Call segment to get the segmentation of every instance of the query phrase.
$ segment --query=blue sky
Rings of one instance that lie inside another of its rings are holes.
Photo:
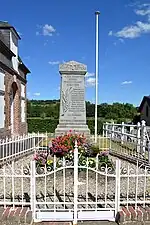
[[[102,13],[99,18],[99,103],[105,102],[109,103],[116,102],[127,102],[138,105],[143,97],[150,94],[150,0],[133,1],[129,0],[45,0],[41,1],[31,0],[22,1],[18,0],[6,0],[1,2],[1,11],[0,20],[8,21],[10,24],[14,25],[21,36],[20,47],[19,52],[23,60],[32,72],[28,77],[28,86],[27,90],[29,99],[50,99],[59,98],[60,76],[58,72],[58,64],[66,61],[75,60],[87,65],[88,69],[88,75],[86,79],[87,88],[86,89],[86,99],[94,102],[95,96],[94,80],[95,66],[95,11],[98,10]]]

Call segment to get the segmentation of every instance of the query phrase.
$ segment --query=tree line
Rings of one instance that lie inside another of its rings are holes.
[[[131,104],[127,103],[120,103],[116,102],[112,104],[104,103],[98,105],[98,117],[101,118],[108,120],[113,120],[119,123],[124,121],[125,122],[134,122],[136,123],[139,119],[138,108]],[[27,117],[30,118],[39,118],[43,119],[45,118],[58,119],[59,117],[59,110],[60,104],[59,100],[28,100],[27,103]],[[86,114],[87,118],[93,118],[95,115],[95,104],[91,103],[88,100],[86,103]]]

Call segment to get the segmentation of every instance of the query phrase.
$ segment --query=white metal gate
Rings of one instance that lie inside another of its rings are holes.
[[[99,154],[95,157],[95,166],[91,168],[90,164],[91,162],[91,158],[87,158],[85,162],[80,165],[80,157],[78,153],[77,142],[74,151],[74,157],[72,161],[64,159],[57,161],[56,156],[54,159],[53,168],[36,168],[35,161],[32,162],[32,169],[31,167],[32,175],[31,180],[32,196],[31,200],[32,204],[33,216],[34,220],[43,221],[73,221],[76,225],[78,220],[104,220],[115,221],[115,215],[119,208],[119,194],[118,189],[119,185],[118,178],[120,173],[120,160],[116,161],[115,168],[110,168],[106,166],[99,166],[98,161]],[[116,171],[119,171],[118,175]],[[36,170],[40,170],[37,172]],[[113,189],[111,188],[113,185]]]
[[[64,158],[59,160],[55,156],[50,168],[45,168],[37,167],[35,161],[31,161],[31,156],[22,157],[19,159],[14,161],[10,161],[7,159],[15,158],[21,154],[35,150],[35,141],[39,142],[42,136],[34,136],[31,135],[18,138],[14,144],[14,139],[6,140],[2,140],[0,143],[1,168],[0,166],[0,205],[6,207],[8,206],[13,208],[20,206],[23,208],[25,206],[31,208],[34,220],[65,221],[73,221],[77,224],[77,220],[114,220],[116,214],[122,206],[129,208],[130,205],[136,210],[140,207],[144,208],[150,205],[150,165],[142,163],[138,161],[136,165],[123,160],[122,161],[113,159],[114,166],[110,167],[106,165],[99,165],[99,155],[95,156],[94,166],[91,166],[91,160],[93,159],[87,157],[86,160],[81,160],[81,154],[78,154],[78,149],[76,144],[73,158],[68,160]],[[99,146],[100,152],[106,150],[111,149],[111,144],[114,145],[108,139],[103,137],[98,139],[100,140]],[[108,143],[102,143],[103,141]]]

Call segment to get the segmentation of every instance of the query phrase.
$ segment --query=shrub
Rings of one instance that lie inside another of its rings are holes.
[[[43,133],[47,132],[50,133],[54,133],[57,126],[59,122],[59,120],[58,119],[48,118],[43,119],[39,118],[28,118],[27,123],[28,121],[28,130],[31,134],[33,132],[37,133],[38,132]],[[91,132],[91,134],[94,134],[95,128],[95,119],[93,118],[87,118],[87,124]],[[103,124],[106,120],[102,118],[101,117],[98,121],[98,134],[102,134]]]

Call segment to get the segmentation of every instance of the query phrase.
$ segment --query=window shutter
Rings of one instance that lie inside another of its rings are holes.
[[[0,95],[0,128],[4,128],[5,116],[4,112],[4,108],[5,104],[4,97],[3,95]]]

